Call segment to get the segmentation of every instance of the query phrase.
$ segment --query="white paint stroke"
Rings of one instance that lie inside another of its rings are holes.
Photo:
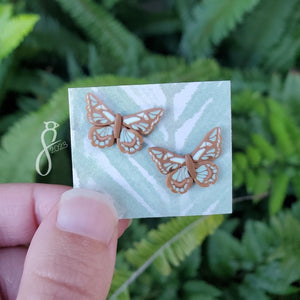
[[[198,88],[201,83],[189,83],[185,85],[185,86],[182,90],[175,94],[174,99],[174,120],[177,121],[183,112],[186,107],[187,103],[191,100],[193,95],[194,95]]]
[[[159,107],[163,106],[164,107],[167,101],[166,97],[164,93],[159,84],[152,84],[154,85],[149,85],[145,86],[144,85],[142,89],[140,86],[121,86],[121,88],[129,97],[135,101],[135,103],[144,109],[150,108],[158,106]]]
[[[214,211],[217,205],[219,204],[220,200],[218,200],[214,202],[203,212],[203,215],[211,215]]]
[[[181,210],[180,215],[182,216],[186,216],[191,209],[193,208],[194,204],[195,203],[191,203],[183,209]]]
[[[223,83],[223,81],[220,81],[217,86],[218,87],[220,87]]]
[[[163,134],[165,142],[166,141],[168,141],[168,133],[165,126],[164,125],[160,125],[162,126],[159,126],[159,131]]]
[[[198,113],[197,113],[190,119],[189,119],[176,131],[175,136],[175,147],[177,152],[181,151],[187,138],[188,137],[195,126],[197,122],[200,118],[209,104],[213,102],[213,98],[209,98],[203,105]]]
[[[110,171],[106,173],[123,188],[133,197],[135,198],[138,203],[144,207],[147,211],[153,215],[158,215],[131,186],[127,181],[121,174],[110,162],[106,155],[102,154],[101,159],[99,158],[96,160],[99,167],[103,169],[104,168]],[[101,165],[100,163],[101,160]]]
[[[131,162],[133,166],[135,166],[144,177],[152,186],[156,192],[160,195],[162,200],[168,204],[170,204],[170,200],[169,196],[164,189],[162,189],[153,176],[139,164],[136,160],[131,157],[129,157],[129,161]]]

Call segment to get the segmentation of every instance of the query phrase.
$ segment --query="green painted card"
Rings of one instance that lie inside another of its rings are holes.
[[[232,208],[231,94],[229,81],[219,81],[215,82],[199,82],[97,87],[87,88],[69,88],[69,95],[73,174],[73,187],[90,189],[109,194],[113,197],[120,218],[133,218],[200,215],[231,213]]]

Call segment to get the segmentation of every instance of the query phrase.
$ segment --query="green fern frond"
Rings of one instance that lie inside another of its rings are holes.
[[[160,224],[158,229],[149,231],[147,238],[136,244],[134,249],[130,249],[125,252],[125,256],[132,265],[138,268],[126,281],[115,290],[112,291],[110,299],[114,299],[125,290],[126,290],[131,283],[153,263],[160,273],[167,275],[171,272],[171,265],[176,266],[183,260],[198,246],[202,243],[206,236],[213,233],[216,228],[222,223],[224,219],[222,215],[215,215],[217,216],[201,217],[197,216],[174,218],[170,221],[164,224]]]
[[[0,26],[1,30],[0,35],[0,61],[7,56],[22,42],[26,35],[28,35],[33,28],[36,23],[40,18],[36,15],[25,14],[23,15],[19,15],[15,17],[12,17],[12,6],[0,4]]]
[[[247,90],[256,91],[263,94],[264,93],[268,93],[270,89],[270,76],[266,75],[261,69],[257,69],[253,68],[254,69],[246,70],[242,70],[244,71],[237,69],[232,71],[231,82],[232,80],[232,91],[233,93],[238,92],[242,92]]]
[[[289,14],[285,25],[285,29],[283,34],[279,41],[272,47],[264,58],[262,62],[264,67],[268,70],[274,70],[287,71],[293,67],[300,53],[300,24],[300,2],[298,1],[294,7],[293,5],[293,11]]]
[[[292,102],[299,101],[300,93],[300,74],[297,72],[293,72],[292,70],[287,76],[284,82],[282,93],[279,97],[281,99],[277,99],[279,100],[283,103],[286,103],[293,104],[289,102]]]
[[[298,233],[300,229],[299,215],[300,209],[300,202],[294,204],[291,210],[285,211],[271,218],[269,224],[259,221],[250,220],[246,222],[244,232],[241,240],[239,240],[224,230],[219,229],[209,238],[207,252],[210,269],[215,276],[222,279],[229,279],[233,283],[226,287],[222,286],[223,298],[229,293],[236,292],[235,299],[253,299],[253,292],[250,298],[244,291],[255,291],[255,293],[260,295],[260,299],[266,299],[271,295],[289,295],[299,293],[299,288],[294,283],[299,281],[300,277],[300,239]]]
[[[233,143],[235,147],[237,145],[236,140],[245,135],[252,138],[240,146],[243,152],[234,152],[233,159],[233,170],[234,186],[237,187],[245,186],[248,193],[254,194],[254,196],[270,194],[269,201],[269,213],[272,215],[281,209],[291,183],[297,191],[296,182],[299,177],[298,171],[300,163],[300,159],[298,154],[300,150],[300,130],[295,121],[291,118],[289,113],[282,104],[273,99],[264,97],[257,93],[249,91],[245,91],[234,95],[232,101],[232,110],[234,118],[233,128],[235,133]],[[297,87],[291,89],[291,95],[296,95]],[[249,127],[253,133],[249,135]],[[240,120],[236,118],[242,118],[242,124]],[[249,144],[245,149],[245,143]],[[280,100],[284,104],[284,99]],[[282,95],[277,96],[281,99]]]
[[[0,182],[34,182],[34,178],[36,173],[35,168],[35,161],[37,156],[42,149],[40,135],[44,128],[44,121],[54,121],[60,124],[64,123],[68,118],[68,98],[67,89],[70,87],[79,87],[112,85],[145,83],[145,81],[137,79],[111,76],[100,77],[81,79],[67,84],[60,88],[44,106],[36,112],[29,114],[11,128],[2,138],[2,143],[0,151]]]
[[[233,41],[231,45],[230,53],[232,53],[232,60],[238,65],[251,67],[256,66],[269,56],[269,52],[276,43],[281,43],[281,38],[284,34],[285,29],[288,23],[288,18],[293,11],[298,0],[291,0],[288,6],[284,1],[278,0],[265,0],[260,2],[258,6],[247,17],[239,29],[238,27],[233,37]]]
[[[167,72],[171,70],[177,69],[186,65],[183,59],[181,58],[169,55],[167,56],[162,55],[154,54],[151,53],[144,56],[139,62],[138,67],[138,71],[141,75],[146,76],[152,76],[148,74],[154,74],[160,72]]]
[[[242,1],[236,0],[205,0],[193,8],[191,18],[187,19],[184,30],[182,40],[180,47],[184,56],[190,59],[194,59],[201,56],[210,54],[212,47],[218,45],[228,34],[241,20],[244,14],[249,11],[252,10],[259,0]]]
[[[130,66],[132,63],[135,67],[139,59],[146,51],[141,41],[132,34],[120,23],[114,18],[103,8],[98,4],[90,0],[76,0],[72,1],[64,0],[56,0],[61,6],[74,20],[77,24],[85,33],[98,47],[102,54],[110,57],[109,62],[111,70],[120,68],[122,66]]]
[[[175,68],[166,71],[155,73],[146,77],[151,82],[155,83],[156,82],[184,82],[193,81],[226,79],[230,78],[230,75],[226,73],[225,69],[221,69],[215,60],[209,59],[199,59],[188,65],[184,64],[181,64]]]
[[[15,62],[13,55],[14,56],[13,54],[8,57],[4,59],[3,60],[0,64],[0,87],[1,85],[0,93],[0,107],[1,107],[3,100],[4,102],[4,97],[7,89],[8,83],[11,78],[13,74],[12,70]]]
[[[67,60],[67,67],[68,73],[70,80],[75,80],[76,78],[80,78],[84,77],[84,74],[82,69],[78,63],[78,61],[77,61],[72,53],[68,53],[66,56]]]
[[[87,63],[88,59],[88,44],[84,41],[78,36],[58,22],[58,20],[48,16],[41,16],[41,19],[36,26],[33,31],[31,35],[29,35],[22,45],[22,51],[20,54],[24,57],[33,57],[43,51],[48,53],[55,54],[61,58],[65,59],[67,53],[72,53],[79,63]]]
[[[121,286],[129,279],[132,274],[133,273],[125,270],[121,270],[115,269],[111,286],[108,298],[109,299],[113,300],[112,293],[118,289]],[[117,299],[120,300],[129,300],[130,298],[128,288],[125,288],[119,295],[118,293]]]
[[[34,95],[38,100],[39,104],[44,103],[49,99],[53,92],[55,92],[59,87],[63,85],[63,80],[59,77],[49,72],[41,70],[30,70],[23,68],[18,74],[14,74],[13,78],[9,79],[7,84],[9,89],[21,93],[30,93]]]
[[[297,151],[300,150],[296,145],[300,145],[298,142],[300,138],[300,132],[295,123],[291,119],[289,115],[286,111],[282,105],[272,99],[268,99],[268,106],[270,111],[270,115],[269,119],[271,132],[272,132],[275,138],[277,147],[280,152],[284,155],[288,155],[290,156]]]
[[[298,126],[300,126],[300,121],[299,117],[300,111],[300,74],[296,71],[292,71],[290,72],[289,72],[284,81],[274,92],[273,94],[275,99],[283,105],[289,113]],[[299,25],[299,29],[300,31],[300,27]]]
[[[88,69],[90,76],[94,77],[99,75],[105,73],[102,57],[100,56],[99,55],[96,48],[94,44],[90,44],[88,50],[89,55],[88,58]]]
[[[212,285],[200,280],[190,280],[185,283],[183,289],[184,293],[184,297],[181,299],[198,300],[196,299],[207,300],[214,300],[221,299],[222,293],[220,289],[218,289]]]
[[[101,57],[102,63],[105,67],[106,72],[118,72],[119,74],[135,76],[140,75],[145,75],[156,71],[167,70],[174,68],[183,63],[182,59],[176,57],[153,54],[148,51],[140,40],[111,15],[100,5],[90,0],[76,0],[72,2],[65,0],[56,0],[67,13],[73,18],[75,22],[84,32],[97,47],[98,52]]]
[[[274,215],[275,214],[281,209],[286,196],[286,194],[290,178],[289,177],[285,172],[280,172],[273,178],[273,182],[271,194],[269,201],[269,211],[270,215]]]
[[[188,255],[198,246],[207,235],[212,233],[216,227],[220,225],[223,219],[223,216],[215,216],[211,217],[194,217],[174,218],[169,222],[164,224],[160,224],[157,230],[153,230],[148,233],[148,239],[144,239],[140,243],[135,245],[135,249],[130,249],[124,255],[131,264],[137,267],[141,267],[144,263],[150,259],[154,260],[156,258],[161,259],[162,265],[157,263],[156,267],[163,274],[168,275],[170,271],[169,265],[178,266],[179,262],[183,260]],[[157,253],[155,257],[153,257],[153,253]]]
[[[265,164],[268,165],[274,162],[278,155],[275,148],[263,137],[262,136],[257,134],[253,134],[252,136],[252,140],[254,145],[261,155],[263,157],[264,161]]]
[[[104,8],[109,10],[113,8],[116,4],[119,4],[117,3],[121,1],[119,0],[103,0],[102,3],[102,4],[104,7]]]

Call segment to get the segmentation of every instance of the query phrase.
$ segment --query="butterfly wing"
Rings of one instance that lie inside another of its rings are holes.
[[[202,187],[207,187],[212,184],[214,184],[217,180],[218,171],[218,167],[216,165],[209,161],[208,162],[202,161],[204,162],[199,162],[199,163],[195,165],[196,177],[194,179],[197,184]]]
[[[96,126],[104,126],[113,124],[115,120],[115,115],[98,97],[91,93],[87,93],[86,98],[86,102],[87,118],[89,123]]]
[[[213,160],[217,158],[221,155],[221,129],[220,127],[216,127],[209,131],[197,148],[193,151],[192,156],[193,160],[196,162],[206,160]]]
[[[176,193],[180,193],[182,194],[186,192],[191,187],[193,183],[193,179],[191,177],[189,173],[186,165],[183,165],[183,166],[176,170],[174,170],[168,174],[167,173],[166,181],[166,185],[170,188],[172,192]]]
[[[138,113],[126,116],[123,117],[123,125],[137,131],[141,134],[146,135],[150,134],[153,130],[154,129],[154,125],[158,123],[164,111],[160,108],[152,108],[154,109],[149,109],[144,111],[138,112]]]
[[[180,167],[184,164],[185,160],[184,156],[181,156],[173,153],[165,149],[157,147],[152,147],[148,149],[148,151],[151,156],[153,161],[156,163],[157,167],[161,173],[165,175],[174,170],[179,168]]]
[[[103,148],[112,146],[114,142],[114,136],[113,125],[109,125],[109,126],[102,127],[92,126],[89,131],[88,136],[91,141],[92,145],[96,147]]]
[[[119,148],[121,152],[130,154],[134,154],[134,153],[142,148],[143,139],[142,137],[137,131],[122,127],[120,134],[120,138],[117,139],[117,143]]]

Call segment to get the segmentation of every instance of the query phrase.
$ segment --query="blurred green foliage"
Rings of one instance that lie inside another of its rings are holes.
[[[52,120],[60,124],[58,136],[69,144],[67,87],[210,80],[232,80],[234,214],[225,218],[221,216],[172,218],[136,220],[120,240],[116,270],[110,294],[111,299],[299,299],[300,269],[300,205],[300,73],[300,0],[283,1],[279,0],[185,0],[73,0],[40,1],[36,0],[2,0],[0,8],[0,182],[38,182],[72,184],[70,147],[52,154],[53,168],[47,177],[38,176],[35,169],[35,160],[41,149],[40,134],[44,128],[44,121]]]

